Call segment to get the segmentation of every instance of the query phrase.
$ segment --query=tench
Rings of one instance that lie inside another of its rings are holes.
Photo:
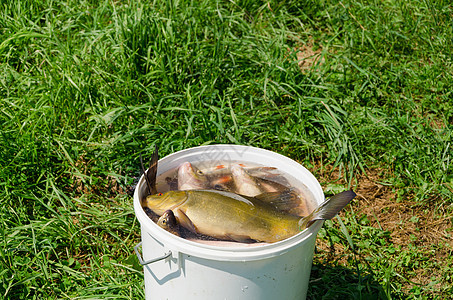
[[[163,214],[168,210],[172,211],[176,219],[177,223],[193,232],[217,238],[242,242],[259,241],[273,243],[291,237],[312,224],[311,219],[319,219],[318,213],[311,215],[310,220],[287,214],[269,204],[252,197],[247,197],[224,191],[208,190],[190,190],[186,191],[171,191],[148,196],[144,200],[143,205],[149,208],[159,215]],[[335,214],[339,212],[355,195],[351,190],[337,195],[326,201],[323,210],[336,210]],[[334,202],[334,205],[328,203]]]
[[[177,222],[173,212],[170,210],[166,210],[160,217],[157,222],[157,225],[166,230],[178,236],[181,236],[179,225]]]

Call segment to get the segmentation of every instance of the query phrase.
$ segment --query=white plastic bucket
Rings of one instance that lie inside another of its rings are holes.
[[[147,300],[156,299],[237,299],[305,299],[308,287],[316,237],[323,223],[318,221],[306,230],[292,237],[276,243],[246,247],[226,247],[203,244],[178,237],[161,228],[148,217],[141,206],[140,200],[146,191],[146,183],[143,175],[136,188],[134,196],[134,206],[136,215],[141,225],[142,242],[134,248],[141,263],[144,267],[145,291]],[[307,186],[318,204],[324,202],[324,195],[320,184],[309,171],[298,163],[282,155],[266,150],[252,147],[235,145],[211,145],[192,148],[177,152],[159,160],[158,175],[175,168],[187,161],[193,163],[210,160],[237,160],[271,166],[285,171]],[[137,250],[141,244],[143,260]]]

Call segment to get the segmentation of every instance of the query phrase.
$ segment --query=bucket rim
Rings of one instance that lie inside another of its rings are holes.
[[[205,244],[185,239],[177,236],[160,227],[147,216],[141,205],[141,190],[146,184],[143,173],[136,186],[134,193],[134,208],[136,216],[141,225],[142,239],[144,234],[148,234],[165,248],[175,253],[183,253],[187,255],[209,259],[225,261],[245,261],[263,259],[279,256],[308,241],[315,238],[324,221],[318,221],[308,228],[289,238],[277,242],[260,245],[252,246],[225,247]],[[251,151],[257,155],[271,156],[276,160],[280,160],[298,169],[312,180],[310,189],[318,205],[324,201],[324,194],[318,180],[305,167],[293,160],[287,157],[272,151],[251,146],[228,144],[213,144],[194,147],[178,151],[159,159],[159,166],[177,158],[178,161],[191,156],[201,151],[233,151],[243,153],[246,151]],[[158,175],[166,171],[158,171]]]

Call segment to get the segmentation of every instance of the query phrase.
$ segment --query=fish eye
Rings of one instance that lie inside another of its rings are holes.
[[[196,173],[199,175],[203,175],[203,172],[201,170],[197,170]]]
[[[162,194],[164,193],[158,193],[155,195],[160,196],[164,195]]]

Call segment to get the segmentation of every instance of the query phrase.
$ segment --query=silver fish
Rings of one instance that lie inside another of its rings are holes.
[[[239,165],[234,165],[231,169],[232,176],[236,187],[235,193],[236,192],[243,195],[250,196],[255,196],[263,193],[270,192],[280,192],[285,190],[290,187],[279,183],[256,176],[254,176],[246,169]]]
[[[178,190],[186,190],[205,189],[210,188],[210,183],[208,177],[204,175],[204,173],[194,166],[189,162],[184,162],[178,169]]]

